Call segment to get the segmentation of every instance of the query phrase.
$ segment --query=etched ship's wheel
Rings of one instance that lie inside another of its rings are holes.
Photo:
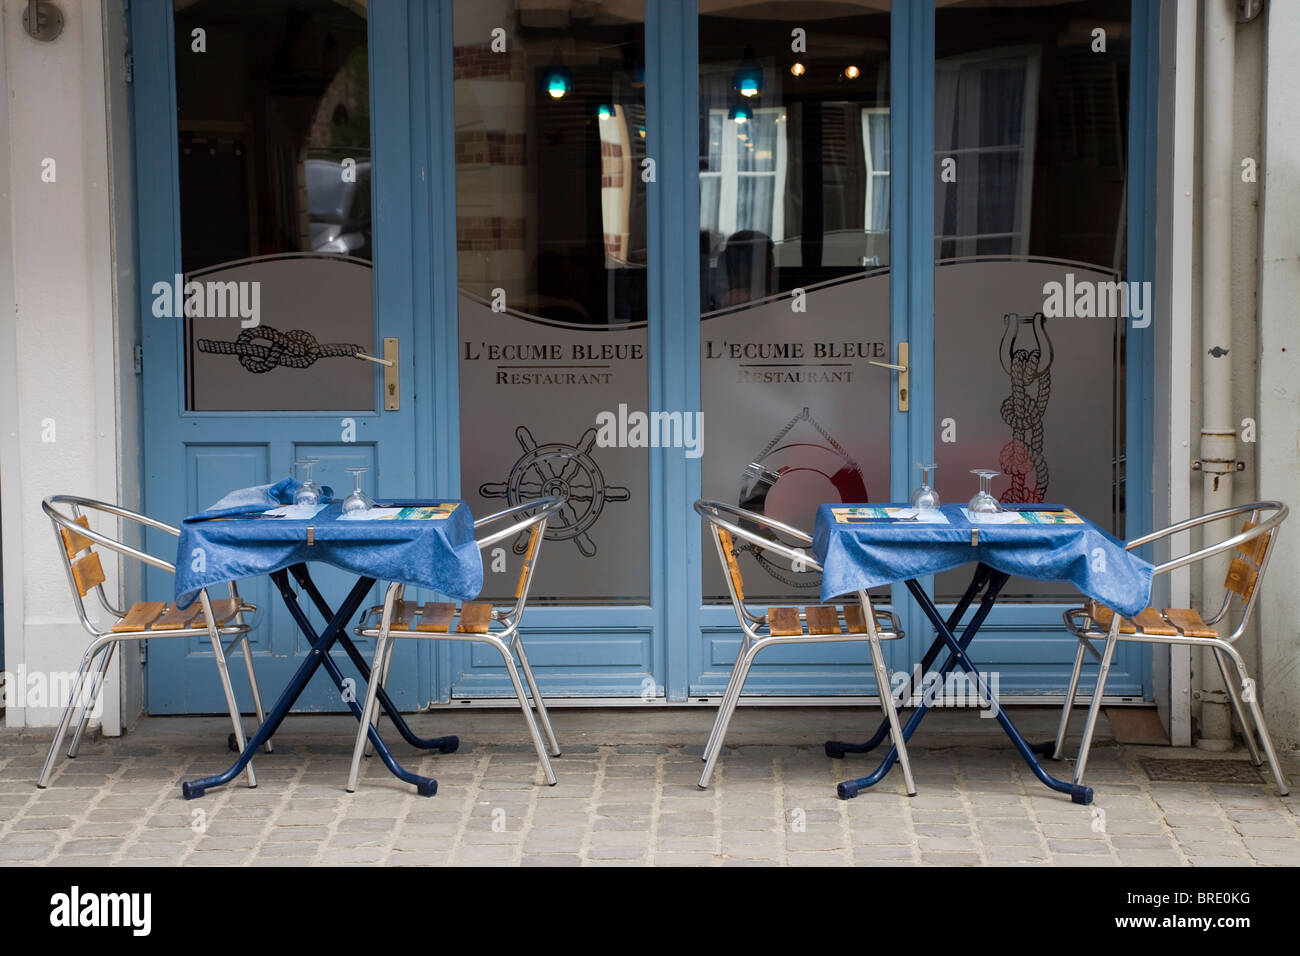
[[[514,433],[524,452],[512,467],[507,480],[502,483],[483,483],[478,492],[484,498],[503,498],[511,507],[548,497],[563,497],[566,503],[548,525],[545,536],[549,540],[573,540],[580,553],[587,557],[594,557],[598,549],[587,532],[598,519],[607,502],[629,501],[630,493],[626,487],[608,485],[600,468],[590,454],[597,437],[597,429],[593,427],[584,432],[576,445],[557,443],[538,444],[527,427],[520,425]],[[512,545],[515,553],[522,554],[526,548],[527,534],[521,534]]]

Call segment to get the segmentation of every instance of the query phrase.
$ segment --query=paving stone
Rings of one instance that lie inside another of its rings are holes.
[[[833,786],[868,763],[828,761],[816,746],[750,746],[738,728],[709,790],[698,790],[699,745],[609,738],[606,716],[574,736],[607,742],[577,745],[557,764],[560,786],[541,787],[535,753],[527,743],[502,746],[485,739],[460,755],[411,755],[410,768],[440,779],[438,797],[426,801],[369,760],[357,795],[343,791],[351,745],[344,735],[311,730],[315,718],[295,716],[293,739],[278,741],[275,755],[259,759],[259,788],[223,787],[195,805],[181,799],[178,782],[216,769],[210,729],[203,733],[149,730],[149,719],[127,739],[96,739],[77,762],[63,762],[51,790],[31,787],[47,748],[0,729],[0,864],[127,865],[648,865],[1067,865],[1232,866],[1300,864],[1300,793],[1282,800],[1267,786],[1159,783],[1147,780],[1134,752],[1113,745],[1094,755],[1089,777],[1096,791],[1096,808],[1076,806],[1038,786],[1009,747],[971,745],[967,739],[931,732],[931,748],[912,748],[920,794],[908,799],[898,773],[852,802],[838,801]],[[796,738],[824,739],[828,711],[798,710],[780,714]],[[444,721],[416,717],[432,734]]]

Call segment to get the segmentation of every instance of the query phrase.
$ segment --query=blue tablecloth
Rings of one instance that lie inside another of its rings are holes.
[[[966,519],[959,506],[947,505],[941,509],[950,524],[910,522],[863,524],[838,524],[831,510],[853,505],[820,505],[816,518],[813,553],[824,569],[821,597],[825,603],[845,594],[933,574],[978,561],[1005,573],[1034,579],[1068,581],[1085,594],[1131,617],[1148,606],[1153,566],[1125,549],[1120,541],[1085,520],[1083,524],[1039,525],[975,524]],[[978,529],[978,545],[971,546],[971,529]]]
[[[265,486],[232,494],[208,511],[182,521],[176,565],[175,604],[188,607],[202,588],[232,580],[266,574],[303,562],[322,561],[366,577],[426,587],[463,601],[476,597],[482,589],[483,573],[480,552],[474,540],[473,517],[464,501],[445,519],[420,520],[340,521],[341,503],[332,503],[310,520],[232,518],[274,506],[256,498],[279,486]],[[307,544],[307,528],[313,528],[313,544]]]

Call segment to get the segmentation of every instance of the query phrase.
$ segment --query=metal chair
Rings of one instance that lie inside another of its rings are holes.
[[[1244,632],[1254,608],[1276,534],[1288,514],[1287,505],[1274,501],[1262,501],[1218,511],[1188,520],[1127,543],[1127,550],[1218,520],[1248,513],[1241,532],[1222,542],[1160,564],[1153,571],[1157,576],[1224,552],[1234,552],[1225,581],[1225,593],[1217,614],[1205,621],[1195,609],[1148,607],[1131,620],[1121,618],[1107,607],[1090,600],[1085,607],[1067,610],[1064,614],[1065,625],[1079,642],[1054,747],[1054,758],[1060,758],[1086,652],[1101,662],[1074,772],[1074,783],[1082,781],[1106,682],[1116,646],[1123,641],[1211,647],[1252,759],[1257,768],[1262,762],[1250,725],[1253,720],[1281,795],[1290,792],[1259,707],[1256,688],[1234,644]],[[1220,623],[1225,627],[1235,594],[1243,603],[1240,623],[1229,636],[1220,637]],[[1240,693],[1229,675],[1228,659],[1234,664],[1241,684]],[[1100,653],[1093,643],[1104,640],[1105,644]]]
[[[187,609],[182,610],[159,601],[133,603],[125,612],[111,605],[102,587],[106,580],[99,554],[94,549],[95,544],[174,575],[176,566],[90,528],[86,510],[109,515],[179,537],[179,529],[116,505],[71,495],[54,495],[43,499],[42,510],[50,517],[82,627],[93,637],[85,651],[70,696],[36,785],[45,789],[57,755],[76,712],[76,728],[67,755],[75,758],[117,645],[126,641],[209,636],[234,730],[233,737],[240,751],[247,744],[225,659],[237,645],[241,648],[259,724],[265,719],[247,636],[252,626],[244,620],[244,614],[257,611],[256,607],[241,600],[233,580],[229,585],[230,598],[213,601],[205,588]],[[92,589],[113,622],[105,631],[92,623],[83,600]],[[251,762],[246,776],[250,787],[257,786]],[[56,505],[70,505],[70,512],[61,511]],[[223,646],[223,639],[234,639]]]
[[[431,602],[421,605],[403,600],[405,585],[392,581],[386,592],[384,604],[368,610],[354,633],[358,636],[378,639],[370,672],[374,678],[369,682],[361,714],[366,715],[358,729],[346,791],[356,791],[361,758],[369,749],[369,727],[379,725],[378,690],[387,679],[396,639],[419,639],[486,643],[501,653],[549,786],[557,783],[549,756],[559,756],[561,751],[519,635],[519,627],[548,521],[562,510],[566,499],[551,497],[516,506],[475,521],[476,530],[522,514],[528,516],[475,540],[481,551],[527,532],[527,544],[512,606],[500,611],[488,602],[464,602],[459,609],[453,603]],[[537,711],[536,720],[520,677],[521,669]],[[545,746],[538,728],[538,719],[547,739]],[[459,616],[459,623],[453,630],[452,623]],[[493,624],[499,625],[500,630],[490,630]],[[518,654],[518,668],[513,657]]]
[[[809,546],[813,539],[802,531],[768,517],[714,501],[700,499],[693,508],[709,523],[732,601],[743,635],[738,655],[703,755],[705,766],[697,786],[707,788],[730,721],[755,658],[764,649],[777,645],[867,641],[869,647],[880,700],[897,750],[909,796],[917,792],[880,642],[905,637],[897,617],[891,612],[874,610],[866,591],[857,592],[858,602],[843,605],[844,629],[840,624],[841,610],[832,605],[813,605],[805,607],[769,607],[765,614],[755,614],[745,605],[744,586],[738,559],[737,539],[812,571],[822,572],[822,566],[810,556],[757,532],[765,527]]]

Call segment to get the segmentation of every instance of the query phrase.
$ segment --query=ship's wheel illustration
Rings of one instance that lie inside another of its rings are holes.
[[[842,502],[864,503],[869,501],[864,475],[859,465],[811,414],[808,407],[803,407],[775,436],[747,467],[742,477],[738,505],[745,510],[765,514],[769,506],[768,497],[778,482],[785,479],[788,485],[802,488],[806,484],[813,500],[827,500],[821,489],[829,482]],[[820,586],[820,575],[815,572],[793,572],[775,564],[755,545],[747,544],[739,548],[750,552],[761,567],[773,578],[791,587],[810,588]],[[825,442],[785,440],[801,422],[809,427]],[[769,526],[752,528],[755,532],[794,548],[805,547],[802,542],[783,541]],[[802,502],[808,495],[794,491],[794,495]]]
[[[550,496],[565,497],[566,504],[547,527],[545,538],[552,540],[573,540],[580,553],[589,558],[597,555],[596,545],[587,532],[599,518],[607,503],[630,500],[629,488],[607,484],[602,471],[590,454],[597,437],[597,428],[589,428],[574,445],[559,443],[538,444],[527,427],[519,425],[514,432],[524,453],[513,465],[505,483],[482,483],[478,492],[483,498],[504,498],[511,507]],[[515,554],[522,554],[526,548],[527,534],[522,532],[512,546]]]

